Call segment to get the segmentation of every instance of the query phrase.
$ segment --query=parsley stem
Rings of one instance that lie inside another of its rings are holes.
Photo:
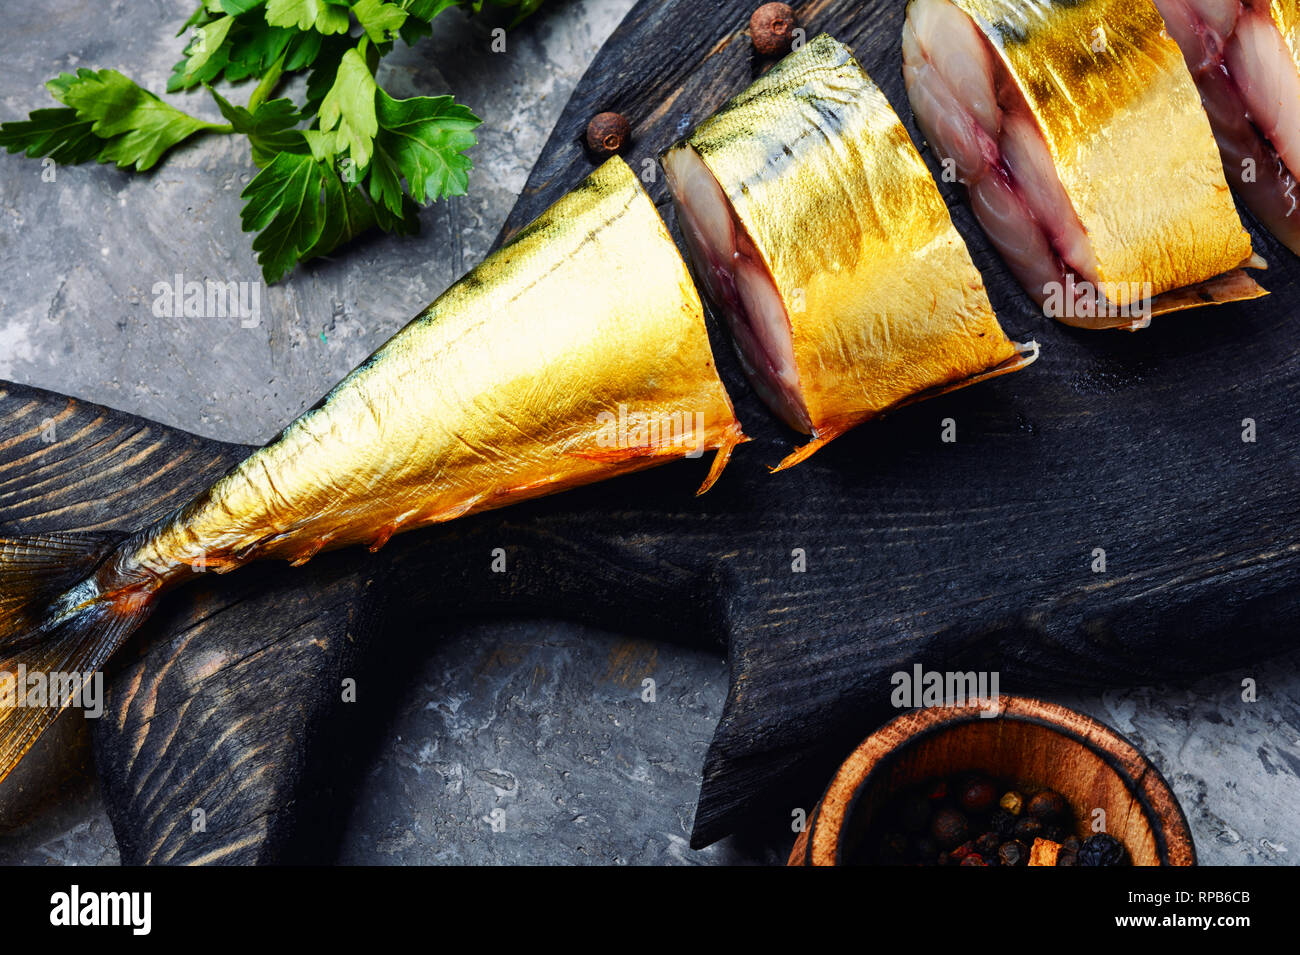
[[[281,78],[287,49],[274,63],[260,81],[250,97],[247,108],[250,113],[256,112],[257,108],[265,101]]]

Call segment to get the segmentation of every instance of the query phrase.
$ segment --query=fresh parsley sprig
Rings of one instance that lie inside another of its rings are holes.
[[[516,23],[536,10],[543,0],[203,0],[178,34],[190,36],[167,84],[168,93],[207,88],[226,122],[222,124],[201,120],[173,107],[117,71],[81,69],[55,77],[45,85],[60,107],[34,110],[27,119],[0,123],[0,145],[10,152],[72,165],[95,160],[145,172],[178,144],[202,133],[245,136],[258,172],[243,191],[242,227],[256,234],[252,243],[267,282],[276,282],[300,262],[326,254],[371,227],[403,235],[418,231],[417,205],[466,193],[472,162],[465,152],[475,144],[480,119],[450,96],[394,98],[376,83],[376,68],[398,38],[411,45],[432,32],[432,20],[451,6],[478,12],[486,5],[514,8]],[[287,75],[306,73],[304,103],[270,97]],[[233,105],[214,85],[258,81],[245,106]]]

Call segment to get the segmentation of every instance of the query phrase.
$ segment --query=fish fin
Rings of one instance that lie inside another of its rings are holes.
[[[316,538],[309,543],[300,551],[289,559],[290,566],[297,567],[304,565],[319,553],[331,538],[327,535]],[[378,549],[387,538],[385,536],[379,544],[371,547],[372,552]]]
[[[375,537],[367,546],[369,553],[376,553],[386,545],[398,528],[398,522],[394,521],[386,524],[380,528]]]
[[[0,538],[0,777],[2,781],[81,689],[86,674],[95,673],[152,610],[154,591],[133,587],[108,593],[99,592],[91,573],[110,553],[122,535],[94,534],[45,534],[36,536]],[[19,682],[22,674],[62,675],[68,682],[57,700],[43,700],[47,705],[27,705],[25,689]]]
[[[725,468],[735,447],[751,440],[743,432],[738,424],[734,424],[725,434],[722,442],[716,450],[710,469],[702,485],[696,492],[696,496],[703,495],[715,484]]]
[[[576,456],[587,460],[605,463],[619,463],[640,458],[660,458],[666,461],[680,459],[685,456],[685,445],[677,442],[661,442],[657,444],[626,447],[587,449],[571,452]],[[717,448],[709,471],[702,485],[696,492],[697,496],[706,493],[719,478],[735,447],[750,440],[743,432],[738,423],[734,423],[724,434]]]
[[[1020,370],[1035,362],[1040,356],[1040,345],[1035,339],[1027,342],[1011,342],[1013,352],[1011,356],[997,364],[964,378],[935,386],[913,394],[882,412],[881,416],[898,409],[955,391],[1007,374]]]
[[[1147,325],[1152,317],[1203,306],[1255,299],[1270,294],[1241,268],[1202,282],[1163,293],[1152,299]],[[1133,331],[1143,326],[1133,322]],[[1255,268],[1260,266],[1248,263],[1248,267]]]
[[[1035,339],[1028,342],[1011,342],[1014,350],[1011,357],[991,367],[967,377],[930,388],[912,395],[888,409],[890,411],[926,400],[1020,370],[1035,362],[1040,356],[1040,345]]]
[[[873,416],[879,418],[897,409],[1022,369],[1038,359],[1040,352],[1040,345],[1032,340],[1024,343],[1012,342],[1013,352],[1009,358],[991,367],[964,378],[926,389],[910,396]],[[855,420],[826,426],[815,434],[813,440],[789,455],[770,471],[774,473],[794,466],[806,460],[831,441],[863,421]]]
[[[446,522],[454,520],[467,514],[483,500],[484,495],[476,494],[468,499],[448,508],[425,515],[420,521],[421,525]],[[517,489],[512,489],[507,493],[513,493]]]
[[[769,473],[776,473],[802,463],[827,444],[847,431],[847,427],[825,429],[821,432],[814,435],[812,440],[785,457],[776,466],[769,468]]]

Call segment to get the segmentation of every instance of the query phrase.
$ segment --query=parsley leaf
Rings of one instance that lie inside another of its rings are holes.
[[[275,282],[301,261],[324,254],[371,227],[404,234],[418,230],[418,205],[465,192],[472,163],[464,152],[475,144],[479,118],[448,96],[395,99],[375,83],[376,68],[399,36],[410,44],[431,32],[430,21],[453,6],[474,14],[490,6],[515,9],[517,21],[535,10],[544,0],[200,0],[177,35],[189,35],[166,86],[169,92],[207,86],[225,119],[224,125],[201,120],[171,106],[115,70],[82,70],[57,76],[45,85],[61,107],[35,110],[24,120],[0,123],[0,148],[68,165],[95,160],[145,172],[168,151],[199,132],[210,131],[246,136],[258,171],[243,193],[242,221],[268,281]],[[219,80],[234,82],[255,77],[258,81],[245,106],[236,106],[211,87]],[[301,106],[289,98],[271,99],[282,80],[298,73],[306,77]]]
[[[359,187],[342,179],[330,166],[307,153],[281,153],[252,180],[241,195],[246,201],[241,217],[244,230],[259,232],[252,244],[268,284],[277,281],[298,262],[326,254],[373,226],[403,235],[419,231],[417,209],[408,197],[396,214],[369,202]]]
[[[224,16],[199,28],[185,50],[185,58],[175,65],[166,89],[173,92],[212,82],[224,73],[225,79],[232,82],[266,73],[282,54],[286,55],[285,69],[298,69],[309,64],[319,51],[322,36],[314,31],[303,33],[270,25],[258,14],[246,16]],[[289,65],[286,50],[293,44],[293,65]]]
[[[300,30],[313,29],[323,34],[346,33],[350,24],[346,5],[328,0],[268,0],[265,13],[266,21],[273,26],[296,28]]]
[[[228,15],[212,21],[197,30],[195,38],[187,48],[187,59],[184,72],[187,77],[198,72],[224,44],[231,27],[235,22],[235,18]]]
[[[482,122],[468,108],[455,102],[451,96],[417,97],[397,101],[381,89],[378,93],[377,116],[380,128],[374,143],[374,158],[369,177],[371,197],[395,213],[399,211],[402,199],[401,178],[406,180],[410,196],[417,202],[423,203],[447,196],[465,194],[473,161],[462,153],[478,141],[472,131]]]
[[[323,175],[333,173],[310,154],[281,153],[255,176],[240,195],[247,201],[240,216],[244,231],[259,233],[252,244],[267,283],[273,283],[289,271],[305,252],[315,247],[325,227],[320,198],[324,183]]]
[[[348,36],[322,37],[321,47],[311,66],[307,78],[305,96],[305,111],[314,112],[318,110],[320,103],[332,87],[337,76],[338,67],[343,55],[354,45]]]
[[[427,21],[431,21],[445,10],[462,4],[460,0],[405,0],[403,6],[412,17]]]
[[[295,128],[303,117],[291,100],[282,98],[262,103],[252,112],[245,108],[231,104],[215,90],[209,89],[223,115],[230,123],[234,131],[249,137],[254,163],[260,167],[268,165],[279,152],[303,152],[305,144],[303,132]]]
[[[295,35],[295,31],[269,26],[265,23],[254,20],[254,25],[232,36],[229,60],[225,73],[227,81],[235,82],[253,76],[259,76],[265,73],[286,49]]]
[[[479,14],[489,0],[398,0],[409,16],[399,30],[400,36],[409,45],[414,45],[420,37],[432,34],[432,21],[447,9],[458,7],[474,14]],[[516,8],[516,14],[509,25],[513,28],[538,9],[545,0],[490,0],[492,6]]]
[[[303,69],[311,65],[320,53],[323,45],[323,36],[313,30],[305,33],[299,33],[293,38],[288,46],[284,68],[287,73]]]
[[[351,10],[372,42],[383,43],[392,40],[407,18],[407,13],[399,5],[381,0],[356,0]]]
[[[184,35],[191,27],[202,26],[215,17],[209,12],[205,3],[200,3],[195,10],[182,26],[176,35],[179,36]]]
[[[360,50],[355,48],[347,51],[341,59],[333,85],[322,101],[319,109],[320,127],[323,132],[338,131],[357,167],[364,168],[369,164],[375,136],[378,130],[376,114],[376,82]]]
[[[95,158],[103,147],[105,141],[92,132],[92,121],[78,119],[75,109],[69,108],[47,108],[33,111],[27,121],[13,121],[0,124],[0,143],[9,153],[22,152],[32,158],[48,156],[59,164],[78,164]]]
[[[185,48],[183,58],[174,65],[172,74],[169,78],[166,87],[167,92],[176,92],[192,88],[198,85],[211,82],[220,75],[228,63],[230,51],[229,45],[225,43],[215,50],[205,54],[204,58],[196,63],[193,56],[200,41],[198,33]]]
[[[151,168],[165,152],[197,132],[221,127],[192,117],[176,109],[114,70],[93,71],[81,68],[75,76],[65,73],[46,84],[56,98],[75,110],[78,119],[92,122],[91,131],[106,142],[97,157],[100,162],[115,162],[124,169],[134,165],[139,172]]]
[[[407,196],[398,215],[392,215],[386,210],[367,201],[364,191],[357,185],[346,183],[331,171],[325,170],[322,176],[324,200],[324,222],[321,234],[315,245],[302,256],[303,260],[326,254],[368,230],[377,226],[385,231],[405,235],[412,234],[419,231],[418,209]]]

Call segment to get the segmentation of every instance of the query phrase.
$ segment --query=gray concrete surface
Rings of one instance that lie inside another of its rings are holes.
[[[0,376],[63,391],[218,438],[259,443],[275,433],[485,252],[503,221],[569,92],[633,0],[550,0],[545,11],[513,34],[505,54],[488,52],[487,26],[448,13],[434,38],[386,60],[384,79],[397,95],[451,91],[485,117],[470,196],[425,209],[421,237],[367,239],[263,292],[261,323],[245,329],[234,319],[159,319],[152,314],[152,285],[180,273],[187,279],[259,280],[258,268],[239,224],[239,193],[254,169],[237,142],[216,137],[186,146],[146,177],[97,166],[59,169],[55,182],[42,182],[38,162],[0,156]],[[431,652],[371,765],[341,846],[341,861],[361,863],[696,863],[780,861],[792,838],[779,819],[761,835],[692,853],[687,842],[702,757],[726,695],[725,663],[716,654],[637,642],[556,621],[496,621],[468,626]],[[1055,696],[1117,728],[1148,753],[1170,780],[1190,817],[1203,863],[1295,864],[1300,849],[1300,653],[1240,672],[1207,677],[1190,685]],[[0,115],[10,119],[49,102],[40,84],[60,69],[117,67],[158,92],[179,50],[174,34],[191,5],[171,0],[55,0],[33,5],[10,0],[0,35]],[[89,771],[22,828],[0,835],[0,863],[114,863],[117,850]],[[641,703],[638,686],[644,673],[659,681],[658,702]],[[193,112],[216,115],[200,95],[174,98]],[[1242,678],[1258,681],[1258,701],[1241,701]]]

